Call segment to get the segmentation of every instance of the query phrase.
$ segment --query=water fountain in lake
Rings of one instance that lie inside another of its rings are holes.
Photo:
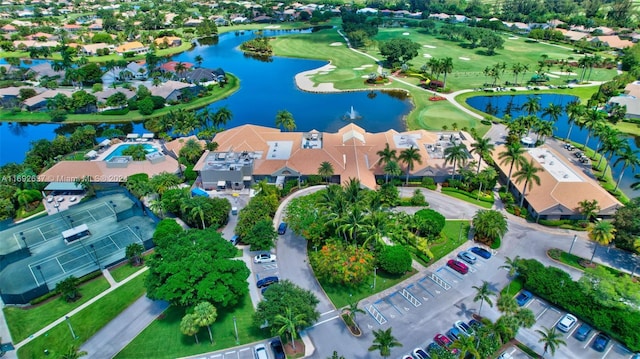
[[[347,111],[343,117],[343,119],[349,121],[353,121],[358,120],[362,118],[357,111],[354,110],[353,106],[351,106],[350,111]]]

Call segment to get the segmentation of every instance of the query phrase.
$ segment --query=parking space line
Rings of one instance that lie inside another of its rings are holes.
[[[432,273],[429,277],[431,280],[441,287],[446,290],[448,290],[451,288],[451,284],[449,283],[441,277],[436,274],[437,273]],[[437,294],[441,294],[437,291],[436,292]]]
[[[613,348],[614,345],[610,345],[608,349],[605,352],[602,357],[604,359],[609,353]]]
[[[426,292],[434,298],[435,298],[435,295],[424,286],[420,283],[428,278],[426,278],[426,277],[424,278],[418,282],[417,283],[417,284],[420,288]],[[430,298],[423,296],[422,295],[423,300],[427,301]]]
[[[396,311],[402,315],[404,315],[404,314],[391,300],[392,297],[398,294],[399,294],[399,292],[395,292],[391,294],[384,299],[387,303],[393,307]]]
[[[593,331],[595,332],[589,337],[584,346],[583,349],[587,348],[593,339],[597,334],[597,331]]]
[[[335,312],[335,310],[330,310],[326,312],[320,314],[320,316],[323,316],[329,314],[333,312]]]
[[[449,270],[447,267],[443,267],[437,270],[439,271],[436,272],[444,271],[452,275],[456,278],[462,280],[463,278],[455,273],[454,272],[453,270]],[[453,283],[457,283],[459,282],[455,279],[452,279]]]
[[[311,326],[311,327],[315,327],[322,324],[332,321],[340,317],[338,316],[340,315],[336,315],[332,317],[322,321],[318,322]]]
[[[217,354],[209,356],[210,359],[221,357],[222,357],[222,354]]]
[[[477,272],[477,269],[470,265],[468,266],[469,272],[473,273]]]
[[[386,318],[382,314],[375,305],[375,304],[380,302],[382,300],[379,300],[379,301],[373,304],[366,308],[370,315],[381,325],[385,324],[387,322]]]
[[[418,307],[423,304],[416,298],[413,295],[409,290],[411,288],[415,285],[412,284],[408,286],[407,287],[407,288],[402,290],[401,295],[407,300],[415,307]]]
[[[237,350],[240,352],[246,351],[252,349],[250,348],[246,347],[248,348],[244,348]]]
[[[568,337],[571,337],[574,332],[576,331],[579,326],[579,323],[576,323],[571,331],[568,332]]]

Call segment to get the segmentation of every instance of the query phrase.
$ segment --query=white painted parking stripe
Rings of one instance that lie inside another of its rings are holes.
[[[315,327],[317,326],[325,323],[336,319],[339,318],[339,315],[337,315],[335,316],[330,318],[322,321],[318,322],[311,327]]]
[[[569,331],[568,334],[569,337],[573,335],[573,334],[577,329],[580,325],[579,322],[576,322],[572,330]]]
[[[332,310],[319,314],[321,315],[319,316],[323,316],[329,314],[336,311],[334,310],[336,309]]]
[[[233,351],[226,352],[223,354],[227,355],[230,355],[236,353],[236,352],[234,349]]]
[[[613,348],[613,345],[610,345],[608,349],[605,351],[603,356],[601,357],[604,359]]]
[[[550,307],[547,307],[534,319],[538,320],[549,308]]]
[[[594,332],[588,339],[585,344],[583,348],[587,348],[587,345],[588,347],[590,343],[597,334],[598,333],[594,331]]]
[[[246,348],[239,349],[239,352],[248,351],[246,350],[250,350],[252,349],[248,347]]]

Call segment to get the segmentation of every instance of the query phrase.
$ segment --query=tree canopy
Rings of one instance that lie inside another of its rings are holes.
[[[265,323],[275,323],[276,316],[285,314],[289,307],[293,317],[299,316],[306,321],[306,327],[316,322],[320,315],[316,308],[319,301],[313,293],[300,287],[287,280],[285,280],[275,284],[272,284],[264,294],[265,300],[258,303],[258,306],[253,318],[253,322],[255,326],[261,326]],[[278,326],[272,325],[269,328],[272,335],[277,335]]]
[[[385,57],[387,62],[392,65],[400,63],[405,63],[418,56],[418,50],[420,49],[420,45],[406,38],[397,38],[399,39],[394,39],[384,42],[379,45],[380,54]]]

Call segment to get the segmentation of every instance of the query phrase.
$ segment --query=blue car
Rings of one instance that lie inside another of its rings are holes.
[[[485,259],[490,259],[492,255],[491,254],[491,253],[483,248],[479,247],[473,247],[468,250],[475,254]]]
[[[601,332],[601,333],[598,334],[593,342],[592,347],[595,350],[599,352],[604,352],[611,339],[605,334]]]
[[[583,324],[579,326],[577,330],[575,331],[574,336],[577,340],[581,341],[585,341],[588,337],[592,331],[592,329],[588,324],[584,323]]]
[[[525,290],[523,290],[516,298],[516,300],[517,304],[521,307],[528,303],[532,298],[533,296],[531,293]]]
[[[280,235],[284,235],[286,232],[288,226],[287,223],[283,222],[279,224],[278,229],[278,234]]]

